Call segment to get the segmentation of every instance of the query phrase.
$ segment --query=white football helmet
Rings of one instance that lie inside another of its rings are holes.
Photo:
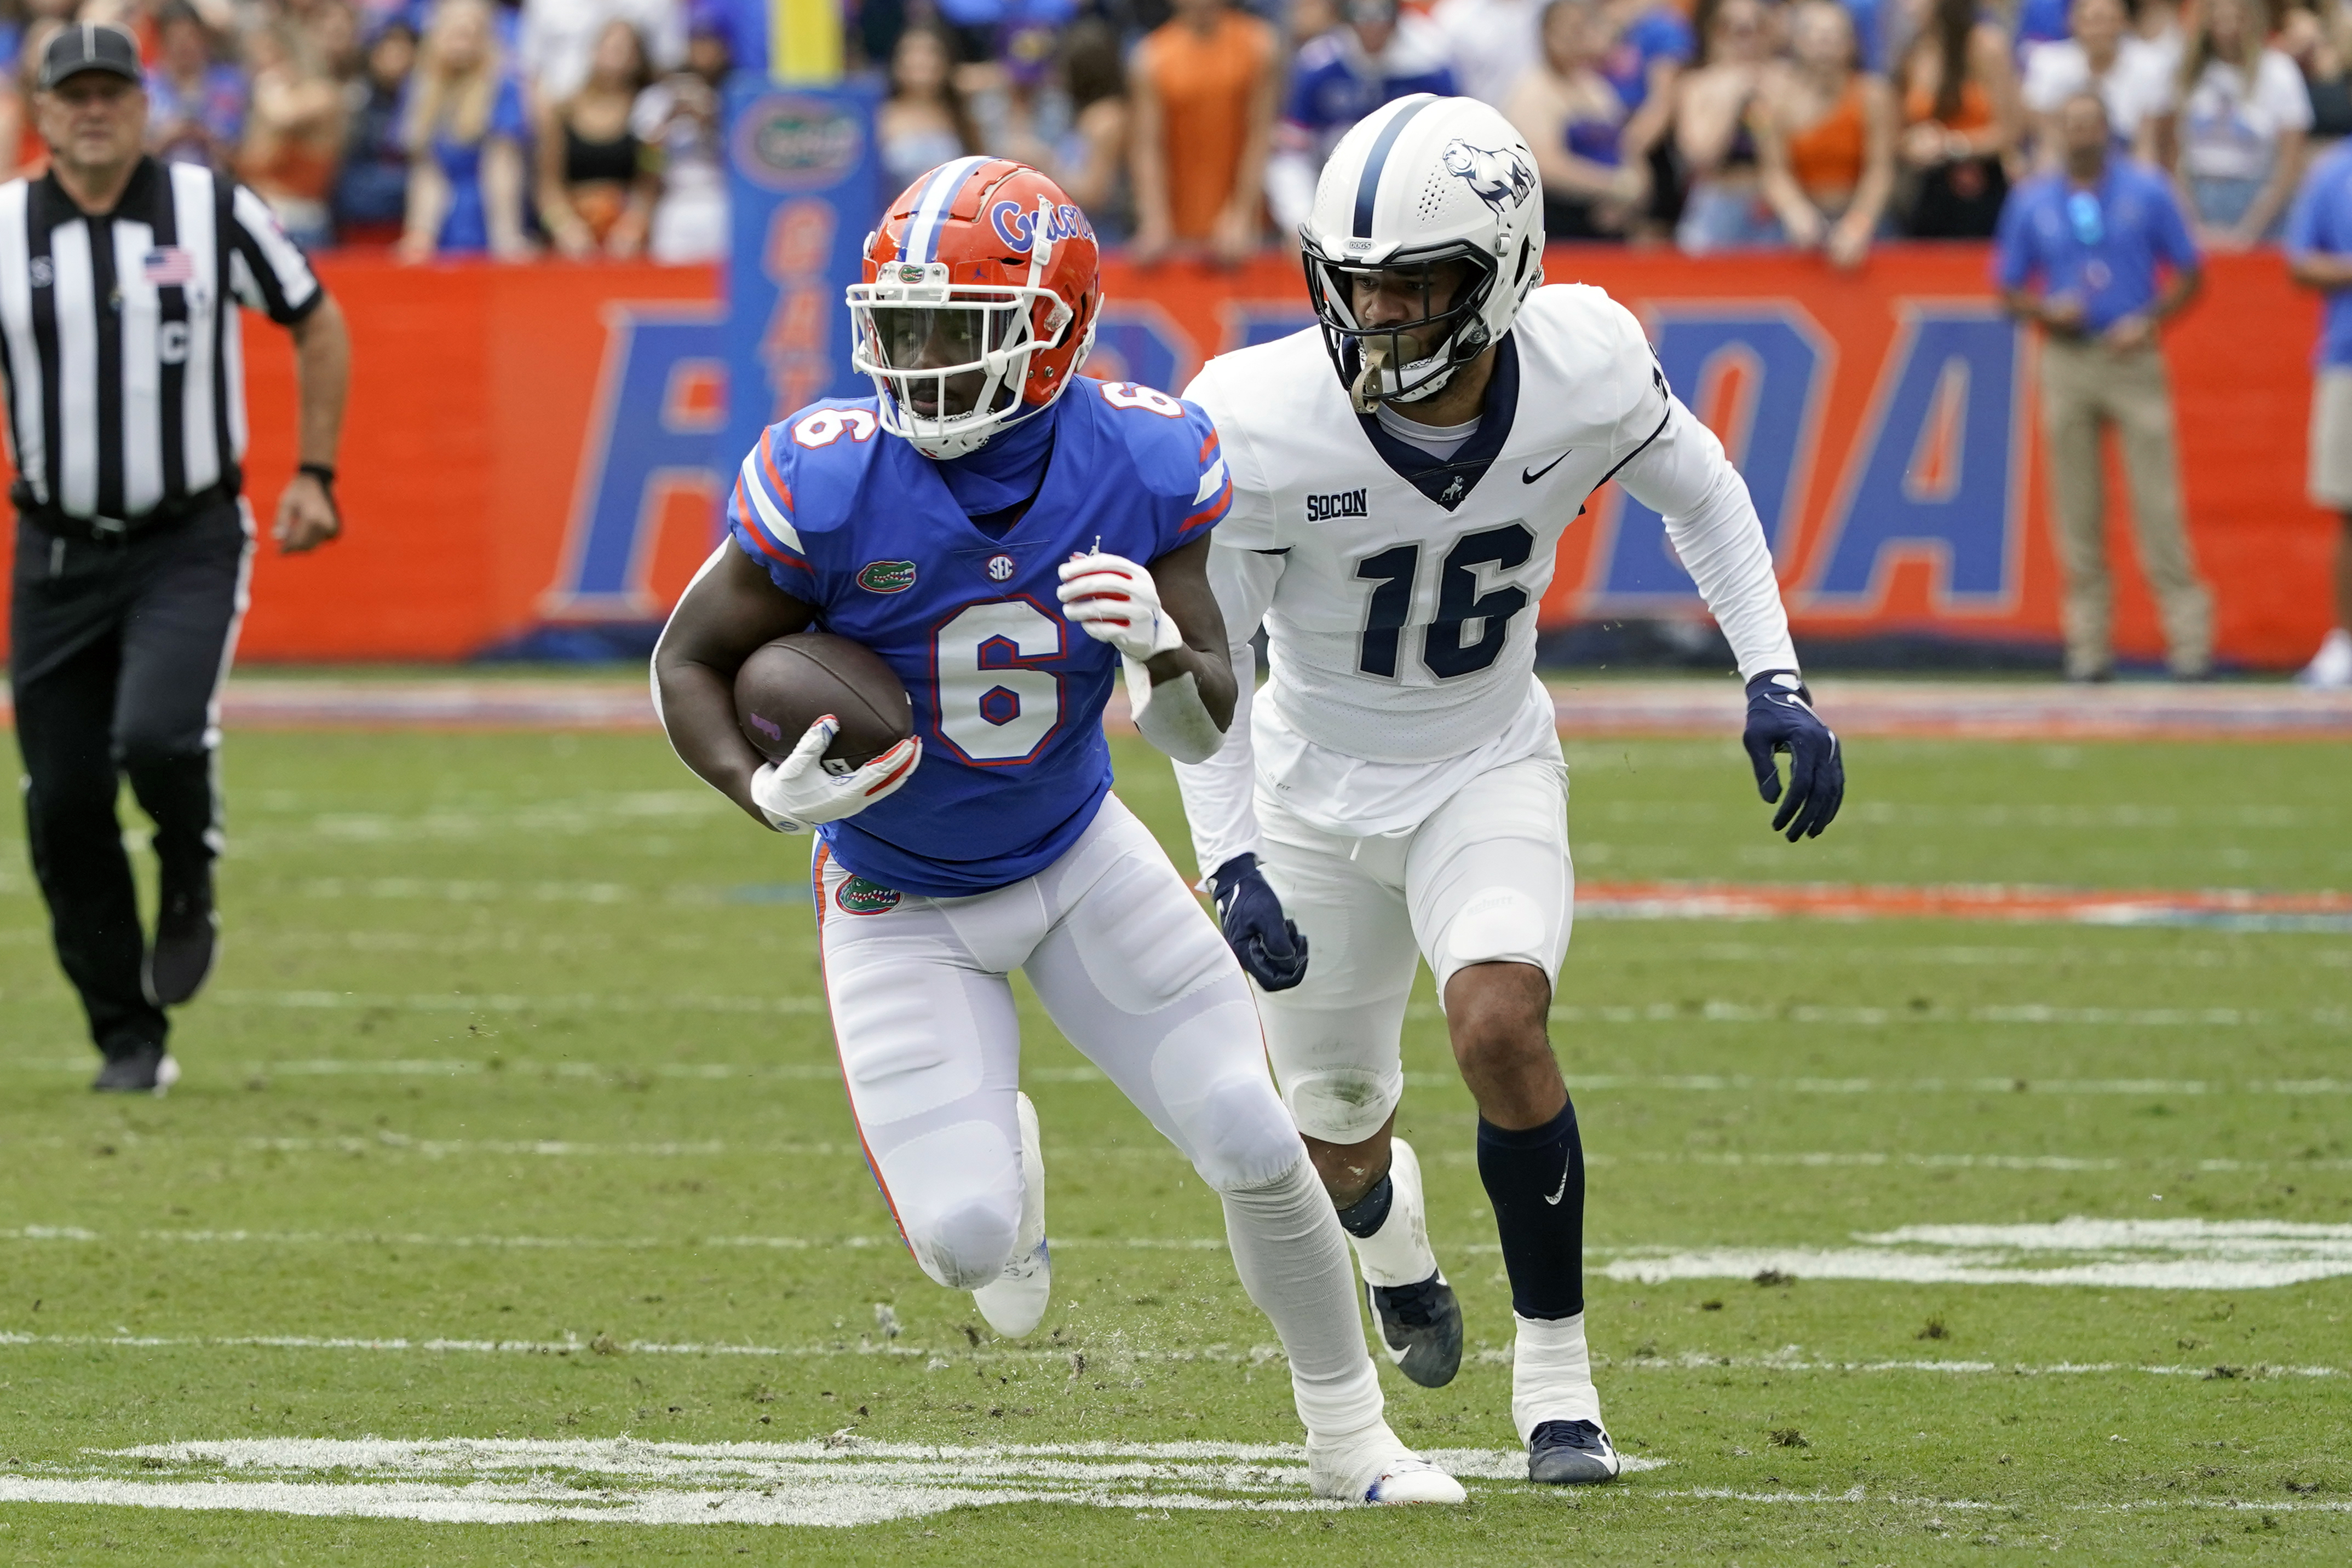
[[[1476,99],[1422,95],[1394,100],[1356,124],[1340,141],[1322,170],[1312,207],[1300,233],[1307,284],[1331,358],[1360,413],[1385,402],[1408,403],[1428,397],[1507,331],[1527,296],[1542,284],[1542,195],[1534,159],[1524,139],[1496,110]],[[1425,309],[1421,319],[1366,328],[1356,319],[1349,275],[1410,268],[1425,270],[1455,259],[1470,263],[1474,276],[1442,309]]]

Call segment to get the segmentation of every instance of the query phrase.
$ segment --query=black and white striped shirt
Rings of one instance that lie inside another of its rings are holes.
[[[220,486],[236,486],[247,442],[238,306],[262,310],[289,327],[308,316],[326,296],[303,256],[257,195],[201,166],[142,159],[110,217],[84,214],[51,175],[0,184],[0,340],[17,506],[84,518],[131,519]]]

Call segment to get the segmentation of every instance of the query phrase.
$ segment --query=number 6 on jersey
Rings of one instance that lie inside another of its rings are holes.
[[[1059,726],[1062,716],[1063,683],[1060,674],[1024,664],[1024,661],[1057,659],[1064,652],[1064,622],[1024,597],[970,604],[941,625],[935,635],[933,650],[938,732],[966,760],[980,766],[1003,766],[1030,761]]]

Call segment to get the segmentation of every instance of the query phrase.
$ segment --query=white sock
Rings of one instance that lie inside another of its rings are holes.
[[[1382,1394],[1366,1341],[1347,1247],[1328,1198],[1302,1150],[1297,1165],[1271,1183],[1222,1194],[1233,1260],[1248,1295],[1271,1322],[1289,1360],[1297,1406],[1310,1437],[1330,1438],[1360,1431],[1382,1419]]]
[[[1517,1331],[1514,1351],[1512,1414],[1522,1445],[1529,1440],[1537,1425],[1554,1420],[1588,1420],[1599,1424],[1601,1418],[1597,1391],[1591,1380],[1582,1312],[1559,1320],[1533,1320],[1515,1313]]]
[[[1390,1176],[1392,1195],[1391,1207],[1380,1228],[1367,1239],[1349,1235],[1367,1284],[1390,1287],[1420,1283],[1439,1270],[1427,1234],[1426,1208],[1417,1156],[1409,1143],[1392,1138]]]

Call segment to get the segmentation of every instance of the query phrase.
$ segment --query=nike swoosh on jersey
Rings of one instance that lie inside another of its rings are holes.
[[[1575,450],[1571,448],[1540,470],[1529,471],[1523,468],[1522,479],[1524,484],[1533,484],[1549,473]]]

